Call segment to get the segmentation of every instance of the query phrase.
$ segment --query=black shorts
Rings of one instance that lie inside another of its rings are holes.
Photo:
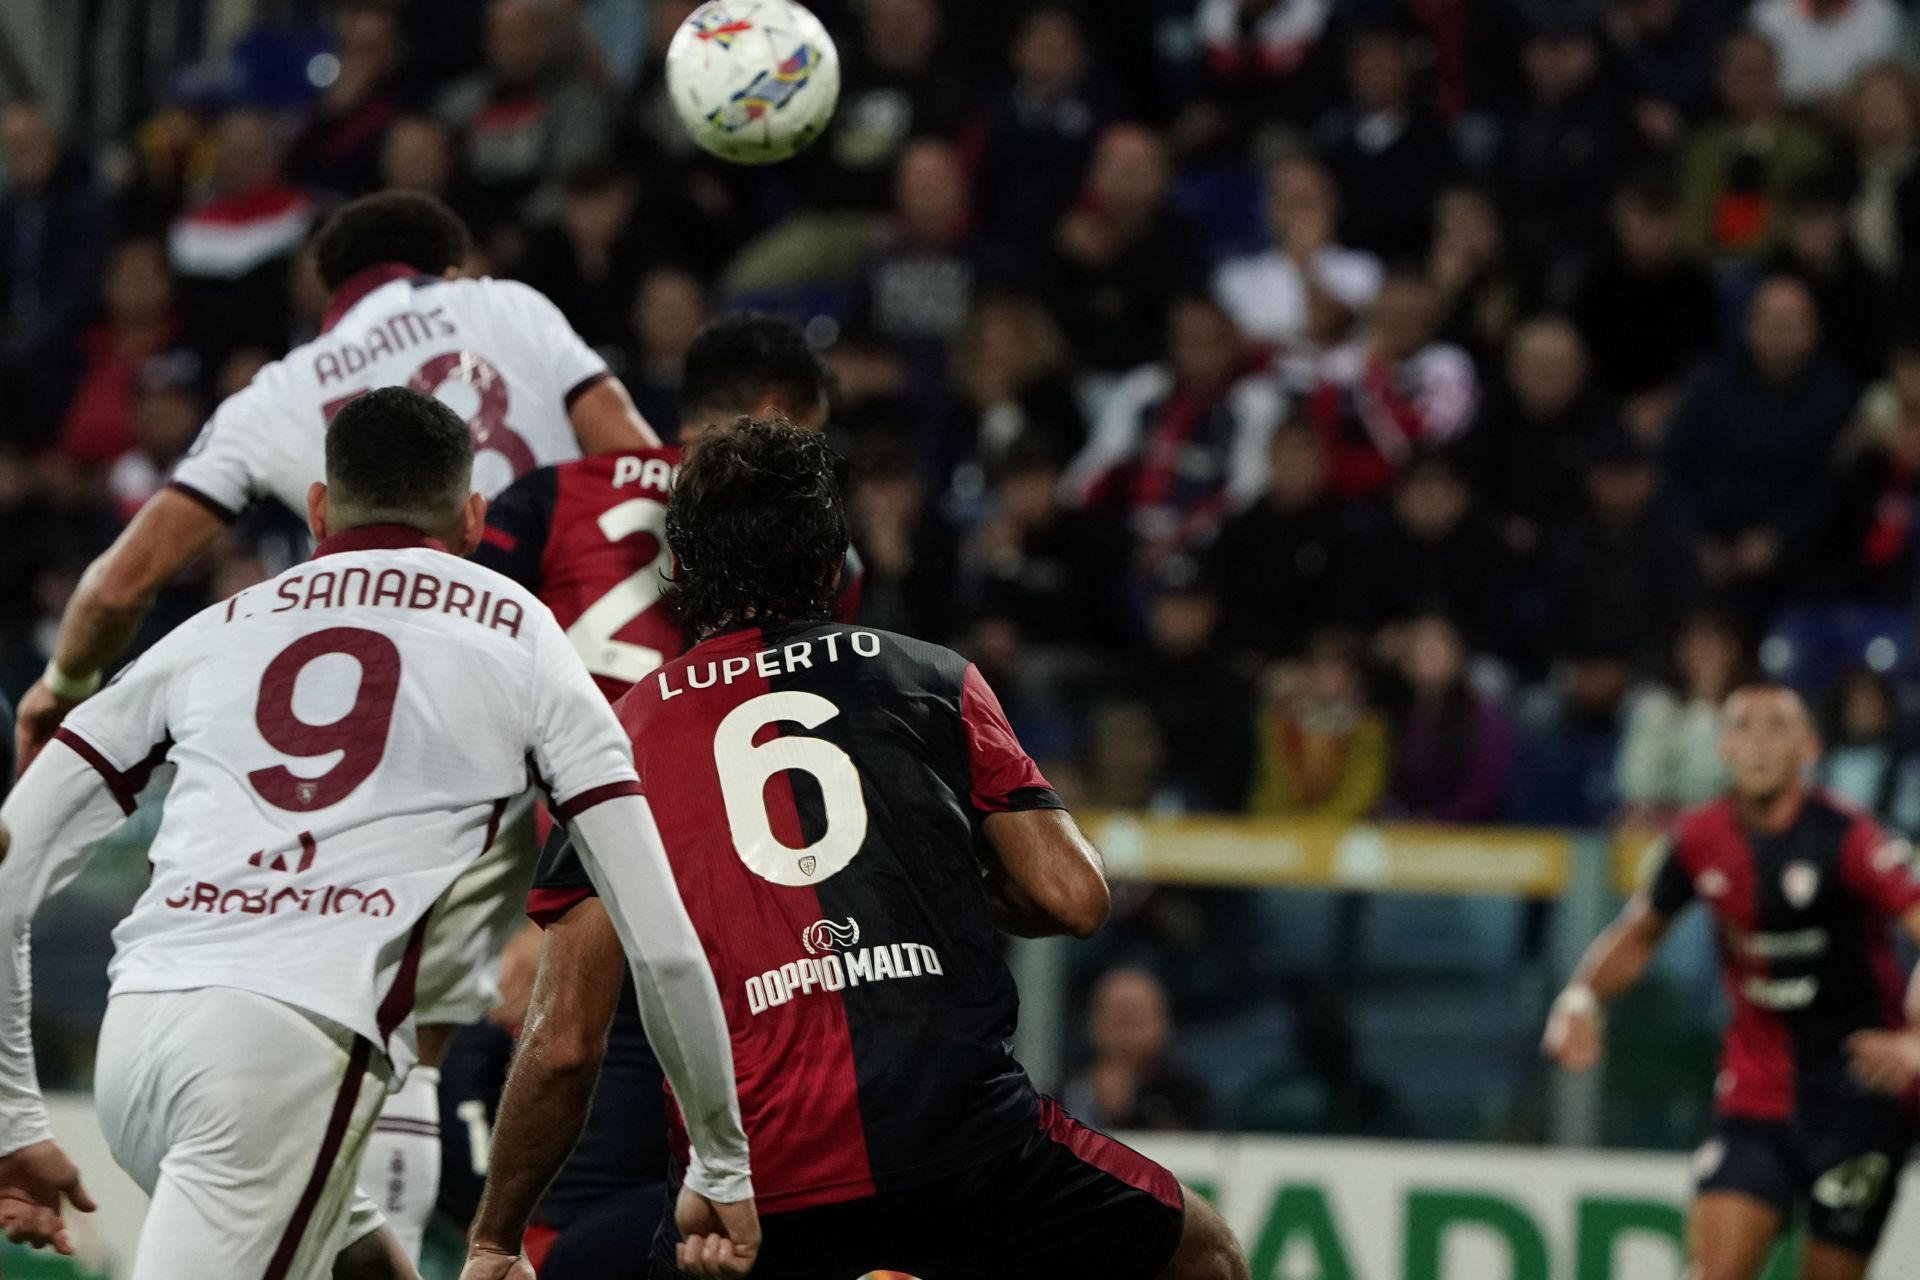
[[[1696,1154],[1697,1193],[1728,1192],[1743,1194],[1776,1207],[1789,1221],[1803,1211],[1809,1236],[1824,1243],[1863,1255],[1872,1254],[1891,1214],[1905,1160],[1914,1140],[1914,1124],[1904,1105],[1892,1099],[1851,1097],[1804,1105],[1792,1119],[1781,1121],[1722,1116],[1713,1137]]]
[[[1172,1258],[1184,1225],[1184,1205],[1179,1184],[1167,1171],[1124,1145],[1075,1121],[1051,1099],[1041,1098],[1035,1133],[1011,1150],[972,1168],[908,1189],[826,1206],[763,1214],[763,1245],[753,1280],[845,1280],[878,1270],[901,1271],[922,1280],[1157,1280]],[[679,1236],[669,1213],[655,1242],[653,1280],[685,1280],[672,1260]]]

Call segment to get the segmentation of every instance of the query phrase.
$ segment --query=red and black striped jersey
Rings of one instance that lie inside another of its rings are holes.
[[[796,624],[732,632],[706,641],[643,680],[616,708],[628,733],[684,899],[708,953],[729,1019],[742,1108],[754,1155],[756,1194],[764,1210],[784,1210],[854,1199],[954,1171],[1018,1141],[1033,1128],[1034,1089],[1008,1049],[1018,1009],[975,849],[982,820],[995,812],[1059,807],[1058,799],[1016,739],[993,692],[973,666],[947,649],[890,633],[835,624]],[[557,915],[591,890],[556,888],[550,876],[532,903],[536,915]]]
[[[1724,1114],[1766,1119],[1787,1119],[1806,1095],[1851,1091],[1844,1041],[1857,1030],[1903,1026],[1903,981],[1892,950],[1892,926],[1920,902],[1908,843],[1886,836],[1871,819],[1823,791],[1813,791],[1785,830],[1769,834],[1749,830],[1729,800],[1721,799],[1684,815],[1654,869],[1647,896],[1653,910],[1669,918],[1697,898],[1712,912],[1722,981],[1733,1012],[1724,1042],[1717,1103]]]
[[[635,682],[687,647],[681,627],[664,595],[672,559],[664,532],[671,483],[683,451],[675,446],[604,453],[528,473],[493,500],[483,541],[473,558],[531,590],[551,610],[608,699],[617,699]],[[849,622],[858,609],[860,571],[849,549],[834,617]]]

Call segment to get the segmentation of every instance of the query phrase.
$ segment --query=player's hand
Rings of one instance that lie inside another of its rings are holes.
[[[97,1206],[82,1185],[77,1167],[54,1141],[42,1141],[0,1158],[0,1230],[11,1243],[53,1248],[62,1255],[72,1255],[73,1247],[61,1210],[63,1199],[82,1212],[94,1212]]]
[[[34,758],[51,740],[67,714],[80,703],[55,696],[42,680],[37,680],[22,698],[16,710],[15,733],[15,758],[16,776],[24,771]]]
[[[459,1275],[459,1280],[537,1280],[535,1269],[518,1248],[510,1252],[489,1245],[474,1243],[470,1247],[467,1259]]]
[[[1591,992],[1581,988],[1569,988],[1555,1001],[1542,1042],[1543,1052],[1564,1069],[1577,1073],[1589,1070],[1599,1062],[1603,1053],[1603,1039],[1600,1012]]]
[[[761,1229],[754,1200],[750,1199],[730,1204],[712,1201],[683,1186],[675,1210],[675,1220],[683,1240],[676,1246],[676,1263],[680,1270],[699,1280],[725,1280],[746,1275],[756,1261],[761,1241]]]
[[[1865,1085],[1880,1092],[1898,1095],[1920,1079],[1920,1033],[1913,1030],[1871,1030],[1854,1033],[1846,1042],[1853,1074]]]

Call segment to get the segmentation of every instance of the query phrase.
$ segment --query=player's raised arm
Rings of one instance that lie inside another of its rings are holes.
[[[580,392],[569,405],[569,416],[582,452],[588,454],[630,449],[659,447],[662,442],[658,434],[642,415],[619,379],[609,375]]]

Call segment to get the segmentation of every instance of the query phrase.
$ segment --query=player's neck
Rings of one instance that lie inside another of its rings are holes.
[[[1765,834],[1777,834],[1793,824],[1806,798],[1806,786],[1797,780],[1783,790],[1764,797],[1734,796],[1734,806],[1742,824],[1752,830]]]

